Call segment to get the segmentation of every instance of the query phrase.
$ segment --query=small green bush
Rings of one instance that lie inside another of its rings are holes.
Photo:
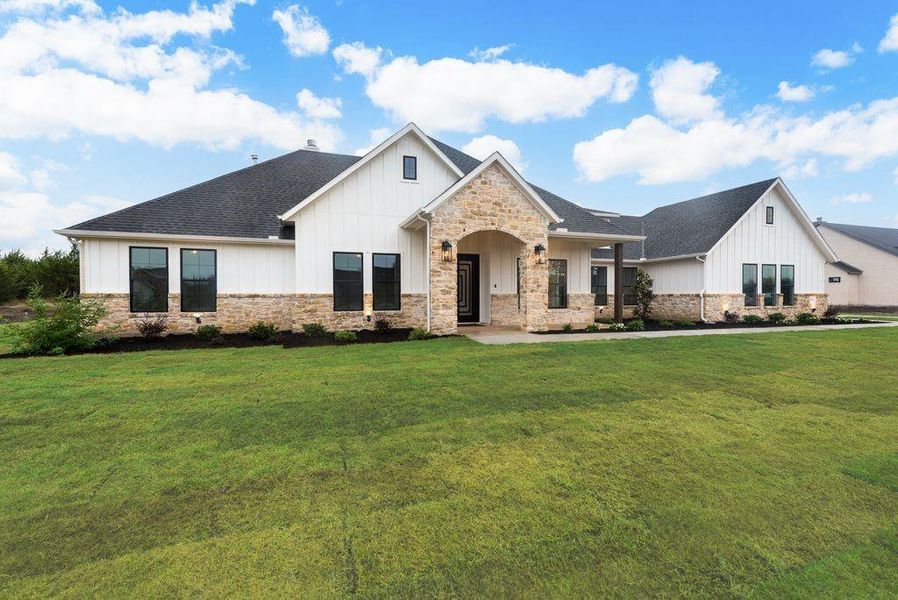
[[[621,323],[613,323],[609,326],[609,330],[618,332],[620,331],[624,331],[628,328],[625,324]]]
[[[643,331],[645,328],[645,322],[641,319],[633,319],[626,324],[626,329],[629,331]]]
[[[324,337],[327,332],[326,328],[322,324],[318,323],[307,323],[302,325],[302,328],[305,335],[309,337]]]
[[[392,325],[388,318],[377,318],[374,322],[374,330],[379,333],[386,333],[392,329]]]
[[[816,325],[820,323],[820,319],[812,313],[805,312],[797,315],[796,320],[797,324],[802,325]]]
[[[768,315],[769,321],[775,324],[782,324],[786,319],[786,315],[777,311],[776,313],[772,313]]]
[[[431,338],[434,336],[431,332],[421,328],[415,328],[411,330],[408,340],[412,341],[419,340],[426,340]]]
[[[570,333],[574,331],[573,327],[571,323],[567,323],[562,327],[562,331],[565,333]]]
[[[675,321],[675,325],[679,327],[689,328],[697,326],[695,322],[690,320],[677,320],[679,321]]]
[[[335,334],[335,340],[339,342],[346,343],[353,343],[357,342],[358,338],[356,331],[337,331]]]
[[[724,312],[724,318],[725,322],[738,322],[740,318],[739,312],[734,311],[730,311],[728,310]]]
[[[598,324],[594,323],[589,325],[584,329],[588,333],[595,333],[600,331]]]
[[[141,318],[137,323],[136,327],[141,336],[148,339],[157,338],[168,329],[168,316],[164,314],[153,316],[148,314]]]
[[[198,340],[205,341],[211,341],[221,336],[221,327],[213,324],[204,324],[197,327],[195,331],[195,336]]]
[[[671,321],[667,320],[663,320],[658,322],[658,326],[663,329],[671,329],[675,327],[675,323]]]
[[[753,324],[763,323],[763,318],[758,315],[750,314],[744,316],[742,320],[746,323]]]
[[[96,345],[98,337],[92,330],[106,313],[106,309],[101,303],[94,301],[81,302],[77,297],[62,296],[58,298],[54,313],[50,316],[47,302],[43,300],[41,287],[36,285],[30,289],[28,303],[32,313],[32,319],[13,327],[13,353],[33,355],[43,354],[60,355],[73,351],[90,349]]]
[[[275,338],[277,334],[277,328],[272,322],[258,321],[249,327],[248,333],[252,338],[260,340],[269,340]]]

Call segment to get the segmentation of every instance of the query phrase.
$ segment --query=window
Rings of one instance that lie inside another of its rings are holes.
[[[216,250],[181,249],[181,312],[216,312],[217,277],[216,258]]]
[[[627,267],[623,269],[623,304],[626,306],[636,305],[636,296],[635,291],[637,271],[637,267]]]
[[[168,312],[168,252],[166,248],[130,247],[129,251],[130,275],[130,312]]]
[[[794,265],[781,265],[780,270],[780,292],[783,296],[783,306],[795,306],[794,277]]]
[[[333,260],[333,278],[334,311],[363,311],[363,270],[361,253],[335,252]]]
[[[764,306],[776,306],[776,266],[766,264],[762,266],[762,292],[764,296]]]
[[[832,283],[840,283],[841,281],[841,277],[839,276],[835,276],[833,277],[829,277],[829,282]]]
[[[403,179],[410,180],[417,180],[417,160],[415,156],[403,156]]]
[[[758,268],[756,264],[743,264],[742,273],[744,301],[744,306],[757,306],[758,274]]]
[[[373,274],[373,310],[401,310],[401,285],[400,266],[401,260],[399,254],[372,254]]]
[[[774,208],[773,206],[769,206],[767,207],[766,208],[766,224],[770,225],[774,224]]]
[[[591,266],[591,291],[595,296],[595,306],[605,306],[608,304],[607,283],[607,267],[603,266]]]
[[[568,304],[567,293],[567,260],[549,259],[549,309],[566,308]]]

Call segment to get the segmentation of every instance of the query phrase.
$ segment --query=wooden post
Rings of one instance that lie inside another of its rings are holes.
[[[618,323],[623,323],[623,243],[616,243],[614,247],[614,321]]]

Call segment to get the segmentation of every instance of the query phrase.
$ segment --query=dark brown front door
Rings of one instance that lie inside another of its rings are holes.
[[[479,323],[479,255],[469,254],[457,254],[457,285],[458,307],[457,319],[459,323]]]

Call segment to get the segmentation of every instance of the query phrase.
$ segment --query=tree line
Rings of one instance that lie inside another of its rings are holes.
[[[40,287],[42,295],[49,297],[79,293],[79,255],[78,248],[74,243],[68,251],[60,250],[50,252],[47,248],[39,257],[31,258],[19,250],[14,250],[0,256],[0,302],[26,298],[31,288],[36,285]]]

